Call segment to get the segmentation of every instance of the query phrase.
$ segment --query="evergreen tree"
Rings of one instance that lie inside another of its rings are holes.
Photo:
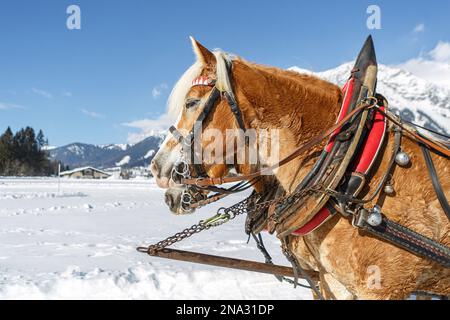
[[[9,127],[8,127],[3,135],[0,136],[0,175],[48,175],[54,173],[54,167],[48,158],[48,154],[41,148],[46,145],[47,141],[41,129],[36,137],[34,129],[30,127],[23,128],[14,135]]]
[[[9,175],[10,173],[12,164],[14,159],[13,140],[13,132],[9,126],[4,133],[0,137],[0,175]]]
[[[40,129],[36,138],[38,144],[38,148],[41,149],[45,146],[47,145],[48,141],[45,137],[42,130]]]

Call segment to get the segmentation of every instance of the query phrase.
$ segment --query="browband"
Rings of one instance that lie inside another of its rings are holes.
[[[191,86],[207,86],[212,87],[214,86],[216,81],[205,76],[199,76],[192,81]]]

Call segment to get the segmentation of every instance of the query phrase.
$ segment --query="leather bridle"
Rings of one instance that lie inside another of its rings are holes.
[[[176,127],[172,126],[169,128],[169,132],[173,135],[175,139],[185,147],[192,148],[196,139],[201,132],[201,128],[195,127],[202,124],[213,112],[213,110],[219,100],[225,98],[238,124],[239,128],[245,132],[246,128],[241,111],[232,91],[221,91],[217,86],[215,80],[211,80],[209,85],[213,88],[205,103],[202,111],[198,116],[193,127],[185,138],[180,131]],[[207,177],[206,171],[196,158],[196,153],[191,151],[190,163],[193,167],[193,172],[197,178],[203,177]],[[232,71],[232,62],[227,60],[227,75],[231,83]]]
[[[212,199],[221,199],[226,195],[243,191],[252,186],[254,181],[242,181],[229,188],[220,188],[212,185],[206,186],[202,186],[185,182],[193,179],[198,180],[209,179],[207,172],[197,157],[195,141],[198,141],[199,135],[202,131],[202,124],[212,115],[215,107],[221,99],[225,99],[231,110],[239,127],[245,134],[246,128],[241,111],[232,90],[222,90],[218,88],[216,80],[209,80],[208,84],[212,89],[207,99],[190,132],[185,136],[174,126],[169,127],[169,131],[178,143],[182,144],[181,159],[174,166],[170,177],[175,181],[180,181],[182,185],[188,186],[186,187],[181,197],[181,201],[187,212],[190,208],[201,206],[202,202],[207,203],[213,202]],[[202,197],[194,199],[192,193],[199,195],[198,189],[215,192],[216,194],[208,198]],[[232,62],[227,60],[226,63],[228,78],[231,84],[232,76]],[[190,154],[189,160],[184,157],[184,154]],[[248,139],[244,140],[248,145]]]

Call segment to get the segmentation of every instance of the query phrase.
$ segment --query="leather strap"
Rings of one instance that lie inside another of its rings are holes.
[[[427,148],[423,145],[421,145],[421,149],[424,157],[433,186],[438,199],[448,219],[450,220],[450,206],[440,184],[438,176],[431,157],[429,149]]]
[[[188,139],[183,136],[176,127],[172,125],[169,129],[169,131],[177,142],[181,144],[184,144]]]
[[[227,100],[228,103],[232,112],[235,117],[240,128],[241,129],[245,132],[246,128],[243,120],[241,112],[233,95],[231,92],[225,91],[223,94]]]
[[[202,111],[199,115],[196,121],[197,122],[203,122],[207,117],[210,113],[216,102],[219,99],[220,95],[220,91],[216,88],[218,87],[213,87],[213,88],[208,98]]]
[[[450,269],[450,248],[418,233],[410,229],[396,223],[384,217],[380,225],[375,227],[365,223],[362,228],[368,232],[376,236],[386,240],[408,251],[436,262]]]
[[[357,107],[340,121],[333,126],[319,134],[319,135],[311,139],[299,147],[286,157],[274,165],[270,167],[251,174],[244,175],[233,177],[203,178],[195,179],[183,179],[181,183],[189,185],[196,185],[201,187],[241,181],[251,179],[262,175],[269,174],[275,169],[288,163],[296,158],[309,149],[321,142],[325,138],[331,135],[336,130],[341,127],[356,114],[365,108],[375,106],[364,103]],[[377,109],[380,113],[411,135],[415,139],[423,143],[433,149],[449,157],[450,157],[450,150],[441,144],[422,137],[404,125],[394,117],[388,113],[380,109]]]
[[[390,114],[379,109],[377,109],[378,111],[390,120],[395,124],[404,130],[413,137],[416,141],[420,142],[433,149],[439,152],[448,157],[450,157],[450,149],[438,142],[433,141],[429,139],[423,137],[415,132],[411,129],[404,125],[394,117]]]

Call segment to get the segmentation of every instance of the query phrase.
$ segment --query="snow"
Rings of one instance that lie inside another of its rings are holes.
[[[129,155],[127,155],[123,157],[122,160],[118,161],[120,162],[115,163],[116,166],[122,166],[128,164],[130,162],[131,158]]]
[[[42,150],[46,151],[50,151],[55,149],[58,147],[54,146],[44,146],[43,145]]]
[[[151,157],[155,154],[155,150],[152,149],[150,150],[144,155],[144,159],[147,159]]]
[[[99,145],[97,146],[103,149],[110,150],[119,150],[126,151],[129,147],[133,146],[129,144],[107,144],[105,145]]]
[[[74,144],[70,146],[67,149],[71,152],[79,156],[83,156],[84,154],[84,148],[78,145]]]
[[[294,289],[291,285],[278,282],[273,276],[153,258],[136,251],[137,246],[156,242],[214,214],[218,207],[236,202],[244,195],[235,195],[223,202],[209,206],[192,215],[176,216],[170,214],[163,201],[163,190],[159,189],[152,180],[61,180],[58,192],[58,180],[53,178],[1,178],[0,183],[0,299],[233,299],[311,299],[310,291],[300,288]],[[203,232],[174,246],[175,248],[233,257],[264,261],[253,242],[247,244],[247,238],[243,231],[245,217],[238,217],[233,221],[218,228]],[[277,238],[273,236],[265,236],[265,242],[276,263],[288,265],[281,252]]]

